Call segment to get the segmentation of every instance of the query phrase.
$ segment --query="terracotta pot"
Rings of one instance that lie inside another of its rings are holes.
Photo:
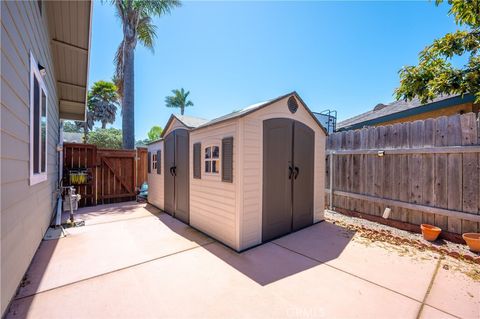
[[[462,236],[465,241],[469,247],[471,251],[476,252],[480,252],[480,233],[464,233]]]
[[[422,234],[425,240],[430,241],[435,241],[441,232],[441,228],[432,225],[426,224],[421,224],[421,226]]]

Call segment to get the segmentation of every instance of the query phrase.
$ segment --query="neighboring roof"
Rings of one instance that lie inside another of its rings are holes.
[[[300,101],[307,111],[318,125],[322,128],[326,135],[329,135],[325,129],[321,124],[317,118],[311,111],[297,93],[298,92],[294,91],[287,94],[281,96],[274,99],[254,104],[246,107],[238,111],[235,111],[223,116],[216,118],[201,125],[194,129],[195,130],[200,129],[221,123],[226,121],[245,116],[273,104],[274,103],[290,96],[293,95]]]
[[[83,143],[84,133],[78,132],[63,132],[63,142],[72,143]]]
[[[422,104],[419,99],[416,98],[410,101],[401,100],[393,102],[387,105],[377,104],[373,110],[361,114],[343,121],[337,123],[337,130],[345,130],[361,128],[365,126],[377,124],[413,115],[431,111],[447,107],[461,104],[471,102],[475,99],[472,94],[466,94],[464,95],[440,95],[431,101],[425,104]]]
[[[60,114],[60,118],[64,119],[85,121],[86,103],[91,36],[92,6],[92,1],[44,1],[47,16],[48,28],[50,34],[55,75],[57,83]]]
[[[150,141],[144,144],[145,145],[147,146],[150,145],[163,141],[163,138],[160,138],[156,140]]]
[[[166,124],[161,135],[163,137],[165,132],[167,132],[169,127],[172,123],[174,119],[176,119],[180,122],[186,127],[190,129],[196,128],[197,127],[209,121],[206,119],[191,116],[183,115],[172,114]]]

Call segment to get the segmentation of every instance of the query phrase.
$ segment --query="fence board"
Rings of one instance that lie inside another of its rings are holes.
[[[111,203],[115,202],[135,199],[135,194],[136,188],[146,180],[147,173],[146,156],[146,149],[139,149],[137,154],[135,150],[123,150],[97,149],[95,145],[70,143],[64,143],[64,178],[63,182],[64,186],[69,185],[69,177],[68,172],[72,169],[85,169],[90,174],[91,178],[87,184],[79,185],[74,185],[77,191],[83,197],[79,204],[80,207],[94,205],[101,203]]]
[[[327,187],[339,191],[333,195],[334,206],[380,216],[387,204],[393,205],[390,218],[415,224],[426,223],[434,224],[446,230],[456,233],[479,230],[478,216],[480,209],[480,137],[480,124],[475,113],[466,114],[378,127],[370,127],[354,131],[334,133],[327,138],[328,150],[338,152],[332,156],[334,160],[333,185]],[[381,150],[385,150],[383,157],[376,154]],[[455,214],[444,214],[448,210]],[[463,216],[472,216],[470,220]],[[431,211],[424,207],[432,207]],[[327,176],[332,173],[327,171]]]

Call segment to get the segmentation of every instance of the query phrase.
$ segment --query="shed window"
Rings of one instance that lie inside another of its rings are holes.
[[[48,94],[47,93],[46,87],[36,61],[31,54],[30,61],[30,186],[41,182],[47,180],[47,98]]]
[[[152,158],[152,169],[155,170],[157,169],[157,154],[155,153],[153,153]]]
[[[219,146],[210,146],[205,148],[205,172],[207,173],[218,174],[219,172],[220,161],[219,156],[220,152],[219,150]]]

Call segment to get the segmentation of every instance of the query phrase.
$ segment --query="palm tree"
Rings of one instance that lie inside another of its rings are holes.
[[[102,129],[105,129],[107,124],[110,123],[110,124],[114,123],[116,117],[116,113],[119,106],[119,96],[117,92],[117,88],[114,83],[105,81],[98,81],[93,84],[88,95],[88,107],[93,113],[94,120],[102,122]]]
[[[93,130],[94,123],[95,121],[94,116],[94,112],[88,109],[87,110],[86,121],[75,121],[76,128],[83,129],[84,137],[84,143],[87,143],[87,138],[88,132]]]
[[[176,7],[181,5],[180,0],[110,0],[115,5],[118,17],[121,19],[123,30],[123,39],[119,47],[115,58],[116,70],[114,77],[116,83],[118,87],[122,102],[122,119],[123,141],[123,147],[127,149],[132,149],[135,147],[134,116],[134,52],[136,47],[137,41],[153,51],[154,43],[156,36],[156,26],[153,24],[152,17],[162,15],[170,12],[172,8]]]
[[[173,96],[167,96],[165,99],[166,106],[169,107],[180,108],[181,114],[182,115],[184,115],[184,109],[187,107],[192,106],[194,105],[192,101],[188,100],[188,96],[190,93],[189,91],[185,91],[182,87],[180,90],[176,89],[171,91],[173,94]]]

